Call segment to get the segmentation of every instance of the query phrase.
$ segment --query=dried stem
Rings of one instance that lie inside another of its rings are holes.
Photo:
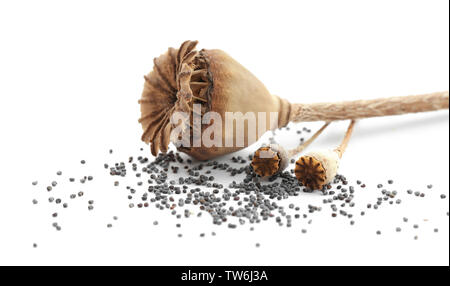
[[[339,158],[341,158],[347,147],[353,131],[356,120],[352,120],[348,128],[344,138],[340,146],[335,149],[335,152],[337,152],[339,156]]]
[[[371,100],[361,100],[341,102],[327,103],[297,104],[292,104],[290,117],[290,121],[298,122],[311,121],[330,121],[385,116],[412,113],[432,111],[449,108],[449,91],[445,91],[428,94],[397,97],[383,98]]]
[[[301,152],[311,144],[323,131],[327,128],[330,123],[331,122],[326,122],[317,132],[306,141],[302,144],[295,148],[288,151],[288,157],[290,158]]]

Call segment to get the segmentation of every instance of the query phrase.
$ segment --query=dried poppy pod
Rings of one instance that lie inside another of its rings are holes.
[[[154,60],[154,69],[145,78],[146,82],[140,102],[142,118],[138,121],[142,124],[144,131],[141,140],[151,143],[151,151],[154,156],[160,151],[167,152],[169,142],[179,138],[170,138],[171,132],[175,125],[170,122],[170,117],[176,112],[184,112],[191,115],[188,121],[184,122],[183,132],[190,132],[190,146],[179,146],[178,149],[198,159],[205,160],[242,149],[255,142],[249,142],[247,126],[242,134],[237,134],[231,147],[226,147],[226,134],[236,134],[236,126],[226,126],[225,120],[227,112],[246,114],[248,112],[267,114],[265,124],[256,116],[256,125],[264,130],[258,130],[258,135],[268,130],[283,126],[288,123],[289,109],[289,102],[270,94],[263,84],[250,72],[224,52],[220,50],[195,50],[196,41],[188,41],[183,43],[179,49],[170,48],[167,52]],[[193,121],[194,104],[199,104],[202,108],[198,111],[203,115],[209,112],[217,112],[222,120],[221,129],[216,131],[221,138],[221,147],[214,146],[209,148],[202,146],[196,147],[193,141],[193,134],[202,134],[209,125],[201,124],[201,130],[195,130],[196,126]],[[278,112],[278,122],[270,122],[270,112]],[[242,138],[244,146],[237,146],[236,142]]]
[[[349,126],[345,136],[340,146],[333,150],[321,150],[309,152],[307,155],[303,156],[297,160],[295,168],[295,175],[297,178],[304,186],[313,190],[320,190],[334,179],[338,171],[340,160],[347,146],[353,130],[355,122],[353,119]]]
[[[301,104],[293,104],[269,93],[263,84],[250,72],[224,52],[220,50],[196,50],[197,41],[186,41],[177,49],[171,48],[165,53],[154,60],[153,70],[146,76],[142,98],[138,101],[141,105],[141,117],[139,121],[143,128],[142,141],[151,144],[151,153],[156,156],[159,151],[166,152],[171,141],[178,144],[183,136],[171,134],[173,129],[181,127],[181,134],[190,134],[187,144],[178,145],[177,149],[198,159],[205,160],[236,151],[251,145],[266,131],[282,127],[291,121],[297,122],[306,121],[329,121],[400,114],[435,110],[448,108],[448,92],[443,92],[413,96],[331,103]],[[238,134],[236,124],[226,125],[225,112],[246,114],[248,112],[256,117],[257,132],[250,131],[246,123],[243,132]],[[208,147],[194,138],[201,137],[207,131],[220,136],[219,143]],[[213,112],[220,116],[220,126],[213,120],[206,124],[198,124],[194,115],[202,115]],[[185,113],[189,116],[180,122],[172,122],[171,117],[178,112]],[[271,113],[278,113],[277,121],[271,121]],[[264,114],[266,118],[261,120],[258,114]],[[226,144],[231,137],[233,144]],[[236,144],[243,140],[244,144]]]
[[[266,177],[274,175],[287,168],[289,161],[290,156],[286,150],[281,146],[277,144],[268,144],[270,145],[265,145],[259,148],[254,154],[251,165],[255,173],[262,177]]]
[[[256,151],[253,156],[251,165],[255,173],[262,177],[268,177],[282,172],[288,167],[290,158],[301,152],[313,142],[325,129],[325,128],[331,123],[327,122],[312,136],[306,141],[295,148],[291,149],[287,151],[281,146],[277,144],[271,144],[267,146],[263,146]]]

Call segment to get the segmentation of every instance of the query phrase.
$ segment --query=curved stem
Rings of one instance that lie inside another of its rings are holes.
[[[342,158],[342,156],[346,149],[348,145],[348,143],[351,137],[354,127],[356,121],[354,120],[352,120],[348,128],[344,138],[340,146],[335,149],[335,152],[337,152],[339,156],[339,158]]]
[[[288,151],[288,157],[290,158],[301,152],[307,147],[323,132],[330,123],[331,122],[326,122],[317,132],[306,141],[302,144],[295,148]]]

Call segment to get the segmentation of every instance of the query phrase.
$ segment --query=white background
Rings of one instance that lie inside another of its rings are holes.
[[[357,193],[358,211],[380,195],[375,185],[392,178],[403,202],[400,206],[387,206],[362,218],[357,215],[355,227],[344,217],[332,218],[328,207],[313,216],[311,226],[305,220],[295,221],[293,228],[279,227],[273,222],[257,225],[254,232],[248,231],[249,225],[232,230],[212,225],[209,216],[182,220],[182,229],[175,229],[176,218],[156,209],[128,209],[124,179],[119,188],[113,186],[113,180],[103,169],[103,163],[120,161],[139,154],[139,147],[145,147],[144,155],[149,155],[148,147],[140,142],[139,107],[137,103],[143,87],[143,75],[151,70],[153,58],[188,39],[199,40],[199,48],[220,48],[238,60],[264,82],[270,91],[293,102],[319,102],[417,94],[449,89],[449,1],[409,1],[50,1],[0,1],[0,264],[28,264],[223,265],[310,265],[449,264],[448,199],[440,200],[440,194],[448,194],[449,180],[449,111],[426,114],[364,120],[358,124],[340,170],[352,182],[361,178],[369,187]],[[45,188],[54,178],[61,182],[52,194],[66,199],[71,192],[85,191],[85,198],[71,202],[67,211],[48,203]],[[347,125],[346,121],[332,125],[315,144],[315,148],[329,148],[339,143]],[[309,204],[320,204],[323,198],[318,194],[303,194],[291,201],[305,208]],[[78,177],[90,174],[96,177],[86,186],[68,184],[68,176]],[[277,140],[293,147],[294,131],[278,133]],[[51,225],[53,211],[58,211],[62,232],[56,232]],[[428,195],[422,199],[406,195],[407,188],[424,192]],[[293,130],[305,127],[316,130],[321,123],[292,125]],[[95,211],[87,212],[87,199],[95,200]],[[80,159],[87,159],[87,165],[80,166]],[[35,207],[31,202],[34,197],[40,201]],[[31,187],[33,180],[39,180],[39,186]],[[58,169],[64,172],[62,177],[55,176]],[[400,233],[394,232],[397,225],[404,230]],[[218,178],[226,185],[230,178]],[[408,223],[401,222],[404,215],[410,219]],[[106,228],[106,223],[114,223],[113,229]],[[307,228],[308,234],[301,234],[301,228]],[[412,226],[415,222],[421,226],[416,230]],[[181,239],[176,236],[180,231],[185,236]],[[110,148],[114,149],[114,155],[107,154]],[[250,154],[251,148],[240,153]],[[427,191],[428,183],[435,186]]]

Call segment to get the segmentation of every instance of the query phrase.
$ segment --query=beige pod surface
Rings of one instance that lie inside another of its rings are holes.
[[[203,50],[209,61],[209,68],[213,81],[213,87],[211,95],[211,110],[218,113],[222,119],[221,129],[222,141],[222,147],[217,147],[205,148],[204,146],[187,148],[183,147],[178,149],[198,159],[205,160],[240,150],[247,147],[255,142],[263,132],[285,126],[288,122],[290,103],[274,95],[270,94],[266,87],[254,75],[226,53],[220,50],[214,50]],[[233,114],[234,116],[244,115],[254,116],[256,129],[251,128],[251,134],[249,134],[249,130],[248,119],[243,122],[243,132],[237,132],[237,122],[229,120]],[[233,134],[233,139],[232,146],[225,141],[227,137],[229,141],[229,134]],[[276,122],[271,122],[271,113],[277,113]],[[259,121],[265,119],[265,124]],[[221,133],[218,129],[216,134]],[[251,138],[257,139],[254,142]],[[243,147],[240,143],[244,142]],[[262,126],[262,130],[258,129]],[[204,129],[209,126],[204,126]]]

